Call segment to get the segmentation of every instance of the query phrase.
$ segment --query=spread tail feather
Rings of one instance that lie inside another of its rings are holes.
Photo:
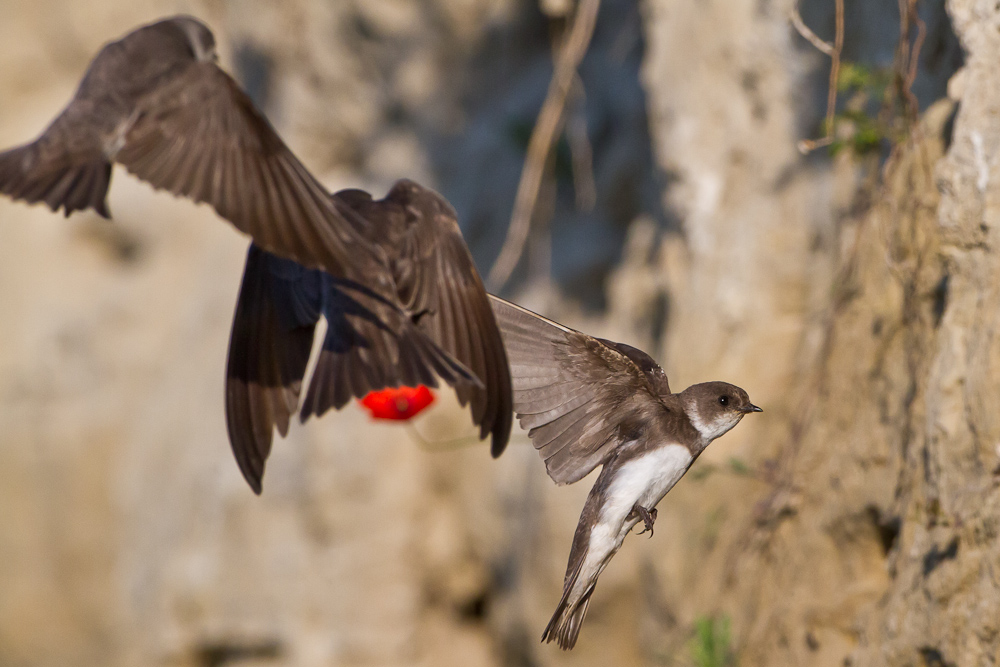
[[[63,208],[66,216],[74,211],[91,208],[105,218],[110,217],[106,202],[106,194],[110,183],[112,168],[111,163],[101,158],[81,163],[75,163],[62,156],[57,160],[44,159],[36,142],[0,153],[0,192],[15,199],[31,203],[44,202],[53,212]]]
[[[568,599],[572,586],[568,585],[556,610],[544,631],[542,637],[542,642],[549,642],[556,641],[561,649],[568,650],[574,647],[588,609],[590,600],[594,587],[590,587],[575,605],[570,605]]]

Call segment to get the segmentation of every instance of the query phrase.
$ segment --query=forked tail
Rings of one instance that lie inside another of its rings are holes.
[[[43,202],[54,211],[64,209],[66,217],[74,211],[91,208],[104,217],[110,217],[106,202],[106,195],[110,182],[112,165],[101,157],[85,162],[75,162],[66,155],[48,158],[38,141],[0,153],[0,192],[15,199],[31,203]]]

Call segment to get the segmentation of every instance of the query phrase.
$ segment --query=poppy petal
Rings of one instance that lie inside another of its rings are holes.
[[[433,403],[435,399],[434,395],[426,385],[420,385],[415,388],[405,386],[372,391],[359,401],[370,413],[374,419],[399,420],[407,420],[417,415]]]

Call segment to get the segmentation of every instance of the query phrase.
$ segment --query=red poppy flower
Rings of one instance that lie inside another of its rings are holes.
[[[371,392],[359,401],[371,414],[374,419],[399,420],[407,420],[415,416],[433,403],[435,399],[434,395],[428,387],[423,384],[415,388],[403,386]]]

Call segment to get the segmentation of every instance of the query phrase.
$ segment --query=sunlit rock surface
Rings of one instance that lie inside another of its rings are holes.
[[[448,393],[409,427],[375,424],[356,406],[298,427],[276,445],[259,498],[243,482],[229,452],[222,410],[225,351],[247,241],[206,208],[164,196],[116,170],[109,200],[115,222],[0,202],[0,666],[627,665],[692,664],[691,637],[697,618],[727,616],[740,665],[981,665],[999,658],[997,567],[997,381],[995,225],[999,32],[995,2],[953,0],[947,4],[968,63],[947,89],[961,108],[953,124],[948,101],[929,106],[918,141],[900,153],[874,208],[856,206],[863,175],[849,155],[800,157],[794,142],[818,133],[827,61],[788,27],[789,2],[654,0],[638,4],[609,2],[582,75],[599,197],[592,213],[575,212],[573,181],[557,158],[551,243],[536,237],[520,278],[552,273],[555,285],[529,284],[516,298],[586,331],[642,346],[660,359],[676,389],[711,378],[739,383],[765,410],[713,445],[661,506],[654,539],[630,538],[602,576],[577,648],[568,655],[537,641],[559,597],[570,539],[590,481],[555,488],[522,432],[496,462]],[[548,83],[549,25],[532,2],[474,0],[337,2],[49,2],[6,6],[0,26],[0,147],[36,135],[69,98],[86,64],[102,43],[145,21],[183,10],[207,20],[221,42],[224,64],[239,75],[294,150],[329,187],[362,186],[379,194],[399,176],[415,177],[452,198],[484,272],[502,237],[530,121]],[[956,53],[940,3],[927,3],[927,61],[915,87],[925,108],[943,93]],[[848,16],[849,57],[884,65],[884,39],[892,56],[895,1]],[[801,14],[824,38],[831,37],[831,3],[804,2]]]

